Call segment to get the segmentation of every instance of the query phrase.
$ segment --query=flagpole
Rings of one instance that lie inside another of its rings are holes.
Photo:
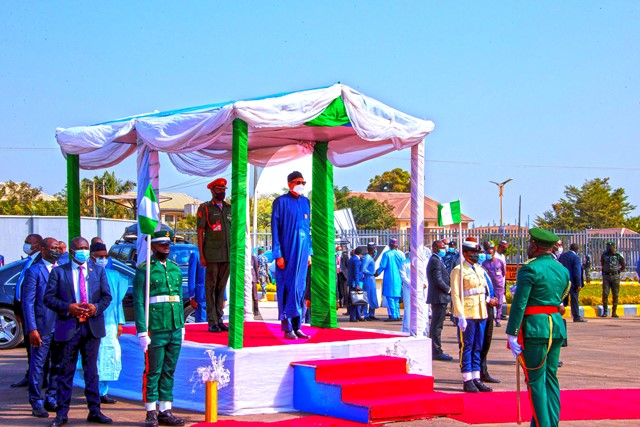
[[[463,266],[462,243],[462,221],[460,221],[458,230],[459,234],[458,244],[460,269],[459,274],[459,293],[462,309],[463,307],[463,316],[464,314],[464,296],[463,273]]]
[[[149,320],[149,313],[150,275],[151,248],[151,235],[146,235],[147,242],[146,263],[145,268],[146,272],[146,277],[145,281],[146,285],[145,290],[145,328],[148,334]]]

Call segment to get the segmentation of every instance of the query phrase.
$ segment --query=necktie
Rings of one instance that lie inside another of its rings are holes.
[[[80,302],[83,303],[88,303],[85,277],[83,272],[84,268],[83,266],[78,266],[79,272],[79,284]]]

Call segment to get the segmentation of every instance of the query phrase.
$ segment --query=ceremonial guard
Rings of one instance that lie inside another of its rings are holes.
[[[453,314],[457,317],[458,337],[460,352],[460,363],[464,384],[462,389],[466,392],[489,392],[493,390],[481,381],[481,353],[488,314],[487,309],[487,303],[490,299],[490,293],[483,267],[478,263],[480,248],[475,237],[467,237],[463,243],[462,248],[463,249],[461,263],[453,268],[450,275],[451,291]],[[459,282],[462,275],[462,284]]]
[[[606,243],[606,251],[602,253],[601,257],[602,275],[602,300],[603,310],[599,317],[607,317],[608,313],[608,298],[611,290],[612,295],[612,317],[618,317],[617,311],[618,301],[618,297],[620,286],[620,273],[624,271],[626,267],[626,263],[622,255],[616,251],[615,242],[611,241]]]
[[[523,368],[529,392],[533,415],[530,426],[558,426],[560,413],[560,389],[557,377],[558,364],[562,342],[566,337],[566,330],[562,318],[562,301],[568,292],[570,283],[568,270],[552,257],[553,246],[560,239],[553,232],[533,227],[529,232],[531,237],[527,253],[530,260],[518,271],[516,282],[516,290],[511,307],[506,331],[510,349]]]
[[[143,399],[146,411],[145,426],[156,427],[159,423],[163,425],[176,426],[183,426],[185,421],[172,415],[171,404],[173,397],[174,375],[184,336],[184,312],[182,298],[182,275],[180,267],[174,262],[168,259],[172,234],[169,230],[156,231],[151,241],[152,254],[150,264],[149,321],[148,328],[145,323],[146,263],[140,264],[135,274],[133,291],[135,323],[140,344],[145,354],[145,371],[143,375]],[[159,405],[159,413],[156,413],[156,400]]]

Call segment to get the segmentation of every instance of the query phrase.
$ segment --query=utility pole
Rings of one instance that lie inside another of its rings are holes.
[[[488,181],[498,186],[499,190],[500,212],[500,227],[504,226],[503,225],[503,190],[505,185],[514,179],[510,178],[500,183],[492,181]]]
[[[95,181],[94,179],[92,183],[93,185],[92,191],[93,203],[93,213],[94,219],[97,215],[96,214],[96,194]]]

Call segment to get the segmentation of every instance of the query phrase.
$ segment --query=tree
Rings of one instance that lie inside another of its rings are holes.
[[[32,187],[28,182],[20,182],[6,181],[0,188],[0,214],[5,215],[65,215],[66,211],[65,206],[58,201],[51,201],[43,200],[41,187]]]
[[[344,186],[341,188],[335,187],[334,190],[336,209],[342,209],[351,208],[351,209],[357,229],[386,229],[394,227],[396,223],[395,217],[393,215],[393,207],[385,202],[381,203],[375,200],[369,199],[362,196],[353,197],[349,195],[350,191],[348,187]]]
[[[609,183],[609,178],[596,178],[591,180],[586,180],[580,189],[574,186],[565,186],[565,198],[561,198],[558,203],[552,204],[552,209],[544,212],[542,216],[538,216],[535,221],[536,225],[545,228],[560,230],[581,230],[587,228],[611,228],[624,227],[629,213],[636,207],[627,202],[627,196],[623,188],[613,189]]]
[[[371,179],[366,191],[375,192],[410,192],[410,184],[411,176],[408,172],[400,168],[396,168],[392,170],[384,172],[382,175],[377,175]]]
[[[637,216],[626,219],[625,222],[624,226],[630,229],[640,233],[640,216]]]

